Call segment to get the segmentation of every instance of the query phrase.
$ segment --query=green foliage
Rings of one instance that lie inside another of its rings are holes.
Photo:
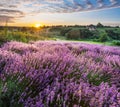
[[[60,33],[60,35],[64,36],[72,29],[70,28],[64,28],[66,29],[62,29]]]
[[[92,37],[93,35],[91,31],[87,29],[80,29],[80,39],[88,39]]]
[[[104,33],[100,35],[99,41],[101,42],[105,42],[109,40],[109,39],[106,33]]]
[[[3,75],[7,77],[6,78],[5,80],[1,80],[0,78],[0,107],[23,107],[23,105],[19,103],[18,102],[18,97],[20,96],[20,92],[22,88],[18,85],[18,81],[15,80],[17,79],[16,75],[9,76]],[[13,104],[12,102],[13,99]],[[5,84],[6,82],[6,86]]]
[[[68,40],[69,39],[78,40],[80,38],[80,34],[79,30],[72,30],[68,32],[66,36]]]
[[[97,40],[98,42],[99,37],[99,33],[96,29],[95,31],[91,31],[92,34],[91,35],[89,38],[93,40]]]
[[[8,41],[12,41],[10,40],[16,41],[25,42],[41,40],[61,40],[62,37],[62,40],[67,38],[69,41],[69,39],[76,40],[83,40],[99,42],[107,42],[112,41],[114,42],[111,44],[119,46],[119,42],[114,41],[112,40],[120,40],[120,28],[116,27],[108,27],[104,26],[100,23],[98,23],[97,26],[96,30],[90,30],[85,27],[81,27],[76,25],[77,26],[55,26],[44,28],[39,29],[33,28],[19,27],[21,28],[10,28],[6,26],[7,27],[2,27],[0,31],[0,45]]]
[[[99,75],[101,74],[95,74],[92,72],[90,72],[87,76],[88,79],[91,84],[98,86],[103,82],[108,82],[109,84],[110,80],[110,75],[108,74]]]
[[[8,41],[6,36],[4,36],[0,31],[0,45]]]
[[[34,91],[40,87],[37,86],[41,85],[37,83],[36,80],[36,78],[32,84],[31,83],[31,78],[29,77],[25,77],[27,76],[23,73],[19,73],[21,72],[14,74],[13,73],[9,74],[10,75],[4,73],[3,76],[5,76],[5,79],[4,80],[0,79],[0,107],[23,107],[23,104],[20,102],[19,101],[21,97],[24,101],[25,100],[29,97],[35,97],[38,93],[38,91]],[[29,95],[30,94],[25,94],[25,96],[23,95],[22,97],[23,92],[25,92],[29,93],[33,92],[35,94]],[[21,79],[18,77],[22,77]],[[28,86],[28,90],[27,88]]]
[[[81,39],[86,39],[86,40],[91,38],[93,35],[93,34],[90,30],[86,29],[73,29],[75,30],[70,30],[67,34],[67,39],[72,39],[76,40]]]
[[[29,42],[31,40],[36,41],[34,40],[39,40],[39,36],[34,36],[29,33],[19,32],[13,32],[9,34],[8,40],[13,40],[25,42]]]
[[[112,39],[115,40],[120,40],[120,34],[117,30],[109,29],[111,30],[106,30],[107,35]]]
[[[120,46],[120,40],[114,40],[112,43],[113,45]]]
[[[29,33],[25,32],[17,31],[12,32],[14,31],[7,31],[7,35],[6,36],[6,31],[2,30],[0,32],[0,44],[2,44],[8,41],[12,41],[10,40],[16,41],[25,42],[34,41],[41,40],[50,39],[48,37],[43,35],[42,37],[40,34],[40,36],[37,34],[32,34],[28,32]]]
[[[48,30],[51,32],[55,31],[58,32],[56,31],[61,31],[62,29],[61,25],[59,28],[59,26],[57,27],[52,27]]]

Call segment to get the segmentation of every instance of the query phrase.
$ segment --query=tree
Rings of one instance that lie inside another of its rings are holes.
[[[97,27],[101,28],[105,26],[103,25],[99,22],[97,25]]]

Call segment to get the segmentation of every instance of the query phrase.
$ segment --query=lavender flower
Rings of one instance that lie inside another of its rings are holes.
[[[26,44],[19,42],[9,42],[4,44],[0,49],[0,107],[119,107],[120,105],[120,78],[119,80],[120,74],[120,48],[118,47],[98,45],[93,45],[82,43],[71,43],[48,41],[40,41],[36,42]]]

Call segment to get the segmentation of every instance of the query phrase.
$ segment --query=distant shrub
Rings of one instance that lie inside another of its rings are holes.
[[[0,34],[0,45],[8,41],[7,36],[6,37],[3,31],[1,31]]]
[[[118,32],[116,31],[118,30],[106,30],[107,35],[112,39],[115,40],[120,40],[120,33]]]
[[[93,34],[90,30],[86,29],[80,29],[80,39],[88,39],[92,37],[93,35]]]
[[[3,42],[7,42],[7,38],[3,35],[0,34],[0,44],[5,43]]]
[[[93,40],[94,38],[94,40],[98,40],[99,38],[99,33],[96,29],[96,31],[89,31],[92,33],[90,37],[89,38]]]
[[[71,39],[78,40],[80,36],[80,31],[78,30],[72,30],[68,32],[66,36],[68,38],[66,39]]]
[[[99,41],[101,42],[105,42],[109,40],[109,39],[106,33],[102,33],[100,36]]]
[[[64,28],[66,29],[62,29],[60,33],[61,36],[65,36],[67,32],[68,33],[71,29],[69,28]]]
[[[28,42],[32,40],[35,41],[35,40],[39,40],[39,36],[31,35],[30,33],[18,32],[13,32],[9,33],[7,38],[9,39],[7,40],[12,40],[24,42]]]
[[[32,34],[28,32],[14,31],[15,32],[11,31],[8,31],[7,35],[6,33],[3,29],[0,33],[0,44],[3,44],[4,43],[12,40],[13,41],[27,42],[32,41],[43,40],[47,39],[48,41],[49,37],[48,36],[40,35],[41,36],[34,34]]]
[[[99,39],[92,39],[92,41],[97,42],[99,42]]]
[[[113,43],[113,45],[120,46],[120,41],[119,40],[115,40],[111,43]]]
[[[51,27],[49,30],[50,32],[57,31],[61,31],[62,27]]]
[[[70,30],[67,34],[67,38],[70,39],[76,39],[74,40],[83,39],[89,39],[93,37],[94,35],[92,34],[94,33],[87,29],[76,29],[74,30]]]

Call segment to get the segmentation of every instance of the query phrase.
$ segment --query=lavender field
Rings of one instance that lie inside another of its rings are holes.
[[[37,42],[32,42],[28,44],[20,42],[9,42],[2,45],[0,49],[0,107],[120,107],[120,47],[107,46],[101,45],[96,45],[81,43],[46,41],[39,41]]]

